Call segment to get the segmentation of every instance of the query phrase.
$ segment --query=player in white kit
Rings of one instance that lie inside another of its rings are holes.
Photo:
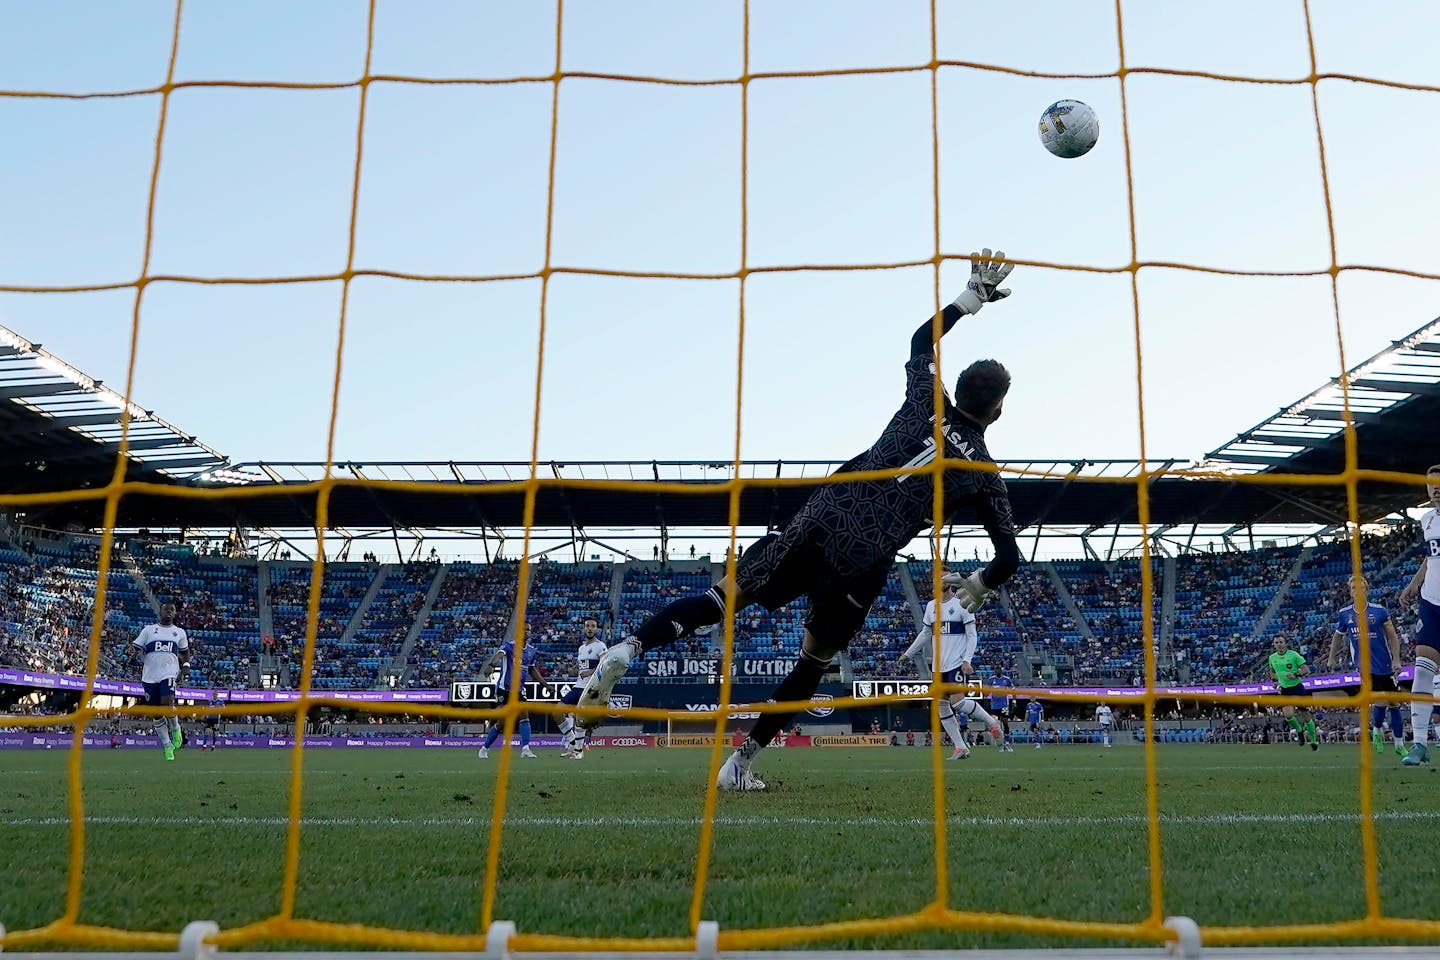
[[[1096,710],[1096,719],[1100,728],[1103,747],[1112,747],[1112,739],[1111,734],[1113,722],[1113,713],[1111,708],[1108,704],[1100,703]]]
[[[1412,741],[1402,762],[1406,765],[1418,765],[1429,762],[1428,742],[1431,716],[1435,705],[1430,698],[1434,692],[1437,662],[1440,658],[1440,464],[1427,469],[1427,490],[1432,506],[1421,518],[1420,523],[1426,547],[1425,554],[1415,574],[1399,596],[1400,604],[1408,604],[1418,598],[1420,621],[1416,636],[1416,655],[1411,693],[1425,698],[1411,701]]]
[[[913,661],[924,677],[933,676],[937,662],[942,683],[963,684],[975,673],[972,660],[978,645],[975,616],[964,608],[958,596],[960,575],[946,575],[942,583],[942,601],[938,604],[933,598],[926,606],[922,626],[915,639],[900,658]],[[986,725],[995,743],[1000,743],[1001,729],[998,721],[980,706],[977,700],[967,698],[963,691],[953,691],[940,701],[939,710],[941,723],[955,747],[950,760],[967,758],[970,751],[955,715],[957,710],[961,715]],[[938,656],[931,657],[933,630],[938,615],[940,624]]]
[[[577,652],[577,679],[573,689],[575,700],[570,700],[567,694],[566,702],[578,702],[578,695],[598,665],[600,658],[605,654],[607,647],[599,635],[600,625],[596,617],[590,616],[585,618],[582,627],[582,640]],[[561,719],[559,728],[564,740],[562,757],[578,760],[583,759],[588,731],[577,725],[573,714],[566,714]]]
[[[186,631],[175,625],[176,605],[167,601],[161,605],[159,623],[145,626],[131,645],[133,656],[142,658],[142,682],[145,692],[144,706],[174,706],[174,685],[181,672],[182,665],[188,664],[189,646]],[[178,717],[171,716],[155,718],[154,728],[166,760],[174,760],[174,750],[181,746],[182,738]]]

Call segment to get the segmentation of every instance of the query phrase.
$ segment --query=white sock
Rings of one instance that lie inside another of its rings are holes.
[[[1427,700],[1417,700],[1410,702],[1413,742],[1424,745],[1428,742],[1430,722],[1434,704]],[[1415,665],[1411,694],[1424,695],[1433,695],[1435,677],[1437,666],[1434,660],[1427,657],[1417,657]]]
[[[994,719],[977,701],[967,699],[960,702],[959,711],[968,718],[979,722],[987,727],[994,723]]]
[[[180,724],[177,717],[167,717],[166,719],[168,727],[172,734],[180,729]]]
[[[163,750],[172,748],[171,737],[167,721],[164,717],[155,721],[154,729],[159,741],[159,746]]]
[[[942,703],[940,721],[945,732],[950,738],[953,745],[958,748],[963,744],[963,737],[957,720],[952,710],[946,710],[947,704]]]

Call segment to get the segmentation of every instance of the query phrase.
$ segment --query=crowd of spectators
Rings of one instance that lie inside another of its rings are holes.
[[[405,675],[405,685],[414,688],[431,688],[442,686],[452,678],[473,679],[488,655],[504,641],[516,601],[519,567],[516,561],[498,561],[487,565],[462,562],[446,565],[441,585],[411,652]]]
[[[1071,682],[1077,686],[1109,685],[1127,681],[1143,668],[1144,616],[1142,569],[1137,560],[1107,564],[1096,561],[1062,561],[1055,564],[1076,608],[1092,636],[1075,638],[1071,645]],[[1161,605],[1161,563],[1155,562],[1152,568],[1152,624],[1158,634]]]
[[[317,689],[374,688],[383,668],[399,657],[438,576],[441,584],[408,654],[402,683],[411,688],[438,687],[453,679],[473,679],[487,656],[511,634],[520,565],[512,562],[439,564],[429,561],[408,564],[336,563],[327,565],[321,595],[314,677]],[[186,545],[133,541],[116,545],[108,575],[100,664],[101,675],[129,677],[135,672],[124,647],[156,615],[152,601],[174,600],[198,651],[189,680],[196,685],[238,687],[252,684],[256,659],[270,654],[296,668],[301,663],[312,566],[306,561],[270,561],[263,577],[256,560],[195,554]],[[1175,597],[1168,650],[1189,682],[1236,682],[1264,678],[1270,637],[1282,634],[1321,671],[1337,610],[1349,602],[1350,544],[1342,542],[1181,556],[1153,568],[1155,636],[1162,635],[1162,598],[1167,585]],[[1144,667],[1140,561],[1121,561],[1064,561],[1026,566],[980,614],[982,678],[1003,670],[1015,677],[1021,655],[1032,656],[1032,666],[1068,661],[1067,682],[1081,686],[1134,682]],[[0,547],[0,665],[79,675],[85,671],[99,557],[97,538],[68,534]],[[566,563],[539,561],[531,566],[525,632],[557,677],[569,677],[582,619],[595,615],[609,644],[673,599],[705,590],[718,575],[719,564],[694,562]],[[922,602],[930,595],[931,564],[915,560],[897,565],[849,650],[849,666],[857,677],[892,676],[904,669],[895,661],[921,624],[911,597]],[[1407,523],[1385,536],[1365,536],[1361,550],[1372,602],[1389,605],[1403,639],[1410,639],[1410,614],[1393,603],[1420,558],[1417,531]],[[790,657],[798,649],[808,605],[803,597],[776,612],[752,606],[735,618],[735,652],[740,658]],[[722,634],[715,630],[688,638],[667,651],[676,656],[717,657]],[[275,636],[262,637],[262,605],[267,606]]]

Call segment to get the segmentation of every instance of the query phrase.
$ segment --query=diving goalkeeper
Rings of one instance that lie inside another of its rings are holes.
[[[632,636],[608,649],[582,692],[578,706],[595,710],[580,721],[588,726],[599,723],[613,687],[639,653],[661,648],[723,619],[729,594],[737,611],[756,602],[772,612],[804,594],[810,601],[798,662],[773,693],[775,702],[806,701],[813,696],[828,665],[861,628],[872,604],[884,588],[896,553],[935,521],[932,478],[922,473],[827,484],[816,489],[785,527],[758,540],[738,559],[735,573],[702,594],[674,601],[643,623]],[[903,402],[873,446],[840,467],[837,473],[921,467],[935,460],[935,324],[932,316],[915,331],[905,368],[906,386]],[[944,471],[942,518],[966,509],[984,525],[996,552],[989,565],[958,581],[959,600],[972,614],[1018,569],[1020,557],[1007,489],[999,474],[961,466]],[[985,442],[985,430],[1000,417],[1011,378],[1003,364],[989,359],[972,362],[957,378],[954,402],[942,397],[944,457],[993,464]],[[988,249],[971,257],[971,276],[965,291],[939,314],[941,333],[1011,293],[1000,286],[1014,267]],[[745,740],[719,771],[719,787],[729,790],[764,790],[765,784],[751,772],[751,761],[791,719],[791,713],[763,713]]]

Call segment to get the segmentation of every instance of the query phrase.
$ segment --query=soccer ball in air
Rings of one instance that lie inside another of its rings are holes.
[[[1044,147],[1055,156],[1063,158],[1077,158],[1089,152],[1098,140],[1099,130],[1098,118],[1092,108],[1082,102],[1067,99],[1055,102],[1045,109],[1039,121],[1039,136]]]

